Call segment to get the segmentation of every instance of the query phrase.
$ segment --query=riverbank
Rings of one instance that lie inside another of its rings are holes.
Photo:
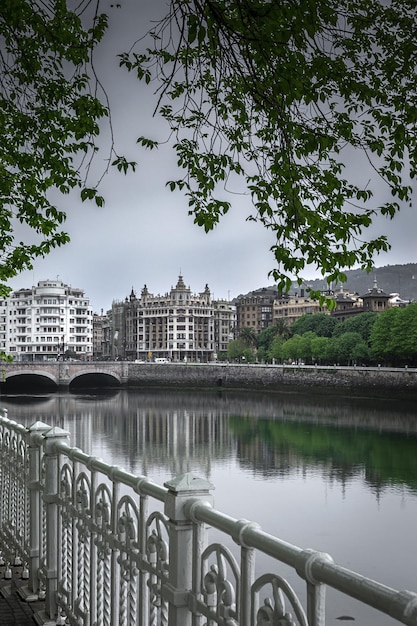
[[[353,389],[417,390],[417,368],[348,367],[338,366],[334,367],[294,365],[290,366],[274,365],[247,365],[222,363],[210,364],[193,364],[133,364],[129,366],[129,376],[128,385],[134,387],[140,386],[195,387],[213,387],[229,389],[268,389],[273,390],[284,386],[289,386]]]
[[[287,388],[325,389],[407,391],[413,393],[417,392],[417,368],[401,368],[286,365],[211,363],[138,363],[125,361],[109,362],[90,361],[86,362],[65,362],[48,361],[36,362],[4,363],[1,393],[9,393],[13,391],[27,393],[29,389],[50,391],[85,388],[154,388],[262,390],[278,391]]]

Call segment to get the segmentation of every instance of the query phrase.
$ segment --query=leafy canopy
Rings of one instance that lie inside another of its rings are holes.
[[[374,358],[386,363],[397,365],[409,364],[414,365],[417,363],[417,303],[413,303],[404,308],[393,308],[383,311],[377,318],[372,328],[370,336],[371,348],[371,353]]]
[[[374,255],[390,246],[384,235],[365,241],[364,234],[378,212],[392,219],[403,203],[411,202],[411,179],[415,176],[417,156],[415,126],[417,119],[415,67],[417,59],[415,32],[417,5],[407,0],[308,0],[302,3],[285,0],[170,0],[167,16],[151,30],[153,45],[142,52],[135,47],[120,56],[120,64],[156,88],[156,109],[172,132],[181,178],[167,182],[172,190],[181,189],[187,194],[190,214],[207,231],[214,228],[230,206],[228,191],[244,191],[252,200],[253,210],[249,218],[261,223],[276,236],[272,249],[276,264],[271,273],[282,291],[311,264],[320,269],[329,282],[344,280],[343,269],[358,265],[363,269],[371,269]],[[82,200],[94,200],[100,206],[105,202],[88,179],[102,120],[109,117],[108,103],[94,72],[92,57],[106,30],[108,17],[99,11],[100,0],[83,0],[72,5],[62,0],[3,0],[0,4],[0,126],[3,141],[0,150],[0,294],[5,294],[7,280],[32,266],[32,260],[69,241],[63,227],[65,213],[53,199],[78,189]],[[135,164],[116,154],[112,141],[106,168],[111,163],[124,173]],[[350,175],[348,163],[363,156],[372,174]],[[138,142],[149,149],[159,145],[151,137],[139,137]],[[376,202],[374,191],[383,188],[385,201]],[[28,235],[19,240],[20,223]]]
[[[281,289],[288,289],[294,276],[300,278],[307,263],[320,269],[329,282],[345,280],[343,270],[357,265],[370,271],[375,254],[390,247],[384,235],[364,240],[364,233],[379,212],[392,219],[403,204],[411,201],[410,179],[416,174],[417,157],[415,125],[417,118],[415,69],[417,62],[415,31],[417,5],[409,0],[310,0],[300,3],[288,0],[170,0],[168,14],[151,31],[154,44],[144,51],[135,48],[120,56],[120,64],[156,89],[156,110],[167,123],[175,141],[178,166],[184,171],[181,177],[168,183],[171,189],[183,189],[188,197],[190,215],[207,231],[214,228],[231,205],[226,192],[244,189],[252,199],[253,211],[248,219],[260,222],[277,237],[272,249],[276,264],[271,273]],[[368,163],[370,172],[349,175],[348,162]],[[151,137],[139,137],[138,142],[148,149],[159,145]],[[385,192],[381,203],[374,199],[375,189]]]
[[[320,336],[331,337],[334,333],[336,329],[340,324],[339,320],[335,317],[330,316],[321,312],[313,315],[305,314],[292,323],[291,331],[294,335],[296,333],[302,335],[307,332],[311,331]]]
[[[77,188],[83,200],[94,199],[98,206],[103,205],[103,199],[97,192],[96,186],[88,186],[87,181],[92,158],[97,149],[95,142],[100,130],[99,121],[109,115],[104,93],[98,98],[99,88],[91,63],[93,51],[102,38],[107,26],[107,16],[98,13],[96,4],[88,0],[73,4],[74,10],[68,9],[65,0],[3,0],[0,4],[0,125],[2,139],[0,153],[0,295],[8,294],[7,281],[21,271],[31,269],[33,258],[47,255],[52,248],[66,243],[70,237],[61,229],[67,215],[53,200]],[[23,227],[24,241],[19,241],[18,233]],[[121,164],[115,157],[116,166]]]

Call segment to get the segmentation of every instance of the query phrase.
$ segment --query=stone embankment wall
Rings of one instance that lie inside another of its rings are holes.
[[[329,387],[342,388],[372,388],[417,390],[417,368],[404,368],[388,369],[388,368],[297,366],[217,364],[176,364],[172,363],[160,364],[153,363],[137,364],[129,363],[128,385],[133,386],[153,387],[152,386],[208,388],[267,388],[271,390],[286,386]]]

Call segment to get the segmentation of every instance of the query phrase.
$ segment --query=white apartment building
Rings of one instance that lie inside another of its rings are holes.
[[[71,287],[58,280],[47,280],[38,282],[37,286],[16,290],[7,298],[0,301],[0,349],[13,356],[15,361],[42,361],[50,359],[61,359],[65,356],[80,359],[88,359],[92,357],[93,316],[89,301],[83,290]]]
[[[6,347],[8,344],[8,327],[7,323],[8,315],[7,301],[0,297],[0,352],[6,352]]]

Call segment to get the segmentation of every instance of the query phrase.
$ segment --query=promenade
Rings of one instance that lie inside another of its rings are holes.
[[[27,580],[22,578],[23,567],[12,567],[12,578],[5,578],[6,566],[0,566],[0,626],[31,626],[35,625],[34,614],[35,613],[44,609],[44,603],[40,601],[30,602],[30,603],[23,600],[18,593],[18,589],[23,585],[27,584]]]

